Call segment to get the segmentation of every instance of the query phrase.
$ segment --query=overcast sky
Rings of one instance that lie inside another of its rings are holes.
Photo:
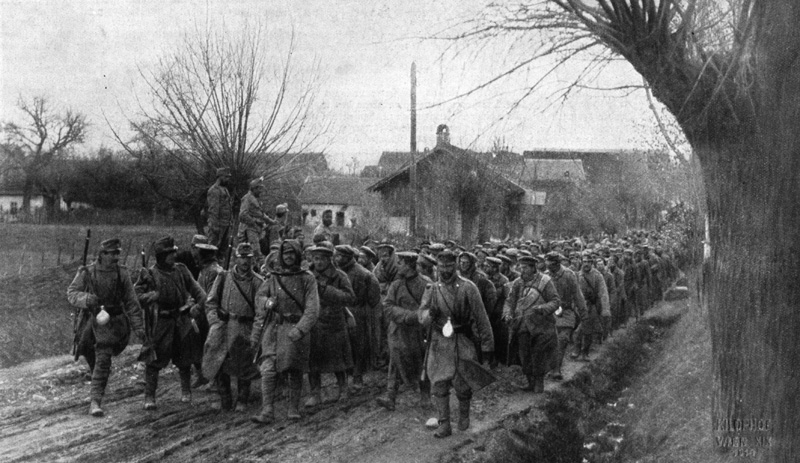
[[[474,97],[424,110],[476,85],[513,59],[499,50],[477,56],[441,58],[445,42],[420,39],[479,12],[487,1],[467,0],[348,1],[342,0],[204,1],[168,0],[120,1],[68,0],[60,1],[0,0],[0,121],[20,121],[21,116],[15,107],[19,96],[46,95],[55,104],[85,112],[92,124],[87,145],[116,147],[104,117],[124,132],[127,117],[135,113],[136,97],[145,95],[138,69],[150,70],[159,57],[179,46],[182,34],[204,24],[221,25],[234,30],[244,21],[258,19],[266,23],[277,54],[285,50],[292,29],[297,41],[294,59],[298,69],[310,68],[315,61],[321,65],[323,87],[321,95],[326,117],[334,124],[324,146],[334,167],[342,167],[354,158],[360,166],[375,163],[382,151],[409,149],[410,64],[415,60],[418,68],[418,149],[434,146],[436,125],[449,124],[454,145],[487,150],[498,137],[516,152],[537,148],[630,148],[640,143],[651,118],[642,91],[625,98],[607,92],[583,91],[562,103],[550,95],[570,80],[574,67],[554,75],[511,116],[501,119],[524,88],[545,72],[548,63],[540,63],[516,77]],[[613,64],[601,76],[595,85],[637,84],[641,81],[625,64]]]

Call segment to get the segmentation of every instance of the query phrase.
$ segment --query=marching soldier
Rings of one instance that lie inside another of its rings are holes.
[[[563,379],[562,369],[564,356],[568,346],[571,342],[574,331],[579,321],[586,317],[586,304],[578,283],[577,277],[573,271],[562,264],[562,256],[556,252],[550,252],[545,257],[547,268],[547,274],[554,283],[559,298],[561,311],[556,311],[557,345],[554,354],[552,365],[552,379],[557,380]]]
[[[520,277],[511,283],[510,291],[503,310],[503,319],[511,325],[511,332],[518,337],[519,355],[523,373],[527,379],[527,385],[522,387],[523,391],[544,392],[544,377],[549,368],[549,363],[557,346],[557,340],[554,315],[560,305],[560,300],[556,289],[550,277],[537,271],[537,258],[530,256],[524,256],[519,259],[520,269]]]
[[[377,350],[380,345],[380,320],[381,300],[379,284],[375,275],[356,262],[355,258],[356,250],[348,245],[340,245],[335,247],[335,261],[338,268],[346,273],[355,295],[355,301],[351,307],[355,321],[355,327],[349,332],[353,351],[353,386],[357,389],[363,388],[363,374],[377,363]]]
[[[231,196],[228,190],[228,186],[231,178],[230,168],[224,167],[218,168],[216,172],[217,178],[214,184],[208,189],[206,201],[207,229],[210,244],[217,247],[220,256],[225,255],[231,232],[232,209],[233,205]]]
[[[233,270],[220,272],[216,278],[209,293],[206,305],[206,313],[210,326],[209,336],[204,348],[203,373],[205,377],[215,378],[223,412],[231,410],[233,406],[231,387],[231,376],[236,377],[238,381],[236,411],[242,411],[250,396],[250,383],[258,374],[253,362],[253,353],[250,342],[253,323],[255,319],[255,296],[263,281],[262,277],[253,271],[253,246],[249,243],[239,243],[236,250],[236,258]]]
[[[287,418],[291,420],[301,419],[299,408],[303,373],[309,371],[310,340],[312,327],[316,324],[319,313],[319,302],[316,278],[309,272],[301,268],[303,252],[301,244],[295,240],[286,240],[281,243],[278,256],[280,271],[273,271],[256,294],[256,318],[250,338],[261,372],[262,408],[259,414],[250,419],[256,423],[267,424],[274,420],[274,401],[278,374],[284,374],[288,388],[288,403]]]
[[[500,271],[502,261],[498,258],[490,256],[486,257],[484,266],[488,279],[495,286],[496,301],[493,307],[487,307],[488,316],[491,324],[495,341],[495,367],[498,360],[505,364],[509,364],[507,328],[502,319],[503,308],[509,292],[509,280]]]
[[[419,386],[420,394],[420,406],[430,406],[430,381],[420,379],[425,353],[425,331],[419,320],[418,313],[424,292],[427,286],[432,283],[430,279],[418,273],[416,269],[418,258],[417,254],[412,252],[398,252],[398,273],[401,278],[392,282],[389,287],[383,307],[385,318],[389,321],[388,342],[390,359],[386,393],[377,399],[378,404],[389,410],[394,410],[396,398],[400,382],[413,387]]]
[[[430,381],[438,416],[438,427],[434,433],[435,437],[441,438],[452,435],[449,400],[450,388],[454,389],[459,402],[458,430],[467,430],[470,424],[470,405],[473,389],[468,382],[469,375],[463,370],[465,363],[476,362],[475,337],[479,338],[484,360],[491,362],[494,350],[494,341],[490,324],[478,290],[474,283],[459,276],[456,272],[456,256],[451,250],[444,250],[437,255],[438,281],[429,285],[423,295],[420,307],[420,321],[429,328],[429,342],[425,365],[425,372]]]
[[[602,314],[609,310],[609,298],[605,280],[603,276],[594,266],[594,260],[589,252],[585,251],[582,257],[582,267],[578,277],[579,285],[587,306],[587,315],[582,320],[575,333],[576,339],[575,351],[570,358],[587,361],[592,342],[594,336],[602,333]]]
[[[458,256],[459,272],[460,276],[473,282],[478,287],[484,307],[487,311],[487,315],[493,309],[496,302],[496,292],[494,284],[490,282],[485,273],[477,267],[477,257],[473,254],[469,252],[463,252]],[[480,346],[476,344],[476,350],[478,354],[478,360],[481,361]]]
[[[184,265],[175,262],[177,249],[171,235],[158,240],[155,244],[156,264],[148,269],[143,269],[135,288],[141,304],[147,304],[154,313],[154,327],[147,327],[152,330],[151,341],[156,355],[146,360],[144,410],[153,410],[157,408],[156,395],[159,373],[171,361],[179,370],[181,385],[181,403],[191,403],[191,365],[201,361],[203,347],[193,326],[191,312],[196,313],[203,308],[206,297],[206,293],[194,279]]]
[[[70,304],[81,309],[79,329],[80,336],[78,354],[85,356],[89,362],[92,376],[90,397],[91,401],[89,413],[93,416],[103,416],[104,412],[101,406],[104,393],[110,374],[112,356],[119,355],[128,344],[131,330],[142,340],[145,335],[142,313],[127,268],[118,264],[120,252],[120,239],[113,238],[102,242],[96,261],[88,266],[81,267],[67,290],[67,296]]]
[[[313,264],[313,273],[317,282],[320,308],[317,323],[310,329],[311,344],[308,375],[310,387],[310,398],[305,402],[305,407],[313,407],[321,403],[321,373],[334,373],[337,381],[337,392],[332,401],[348,398],[346,370],[353,368],[352,354],[347,325],[348,319],[347,306],[352,306],[355,301],[355,295],[346,274],[342,271],[335,268],[332,262],[334,247],[332,243],[324,241],[311,249]]]

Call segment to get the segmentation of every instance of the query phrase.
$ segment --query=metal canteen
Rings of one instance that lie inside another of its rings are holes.
[[[449,338],[453,335],[454,330],[451,321],[452,320],[448,317],[446,322],[442,329],[442,333],[444,337]]]
[[[110,315],[105,311],[104,306],[101,306],[100,311],[97,315],[96,318],[98,325],[103,326],[107,324],[110,320]]]

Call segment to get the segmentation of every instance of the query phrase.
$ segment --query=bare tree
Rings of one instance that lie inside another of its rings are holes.
[[[713,419],[715,438],[720,454],[729,454],[744,437],[757,461],[794,462],[800,453],[800,421],[798,387],[800,383],[800,346],[795,337],[800,330],[800,285],[796,284],[800,268],[800,190],[797,177],[800,170],[800,69],[798,65],[800,4],[792,0],[549,0],[512,5],[494,4],[480,18],[460,25],[457,33],[446,32],[457,44],[471,41],[483,47],[488,40],[505,40],[525,56],[495,78],[499,80],[548,54],[561,64],[582,50],[598,50],[593,66],[608,58],[624,58],[643,77],[655,97],[675,116],[700,162],[705,183],[712,249],[711,259],[704,265],[706,302],[709,307],[714,363]]]
[[[175,51],[162,57],[153,69],[140,69],[140,75],[146,86],[150,105],[140,102],[140,110],[130,121],[136,135],[132,140],[123,140],[117,131],[115,135],[119,142],[142,163],[142,172],[159,193],[175,203],[187,205],[193,209],[198,229],[202,229],[201,211],[207,189],[214,180],[216,167],[229,167],[232,173],[231,194],[237,199],[246,193],[249,180],[262,176],[268,189],[281,177],[294,172],[299,166],[291,162],[292,154],[302,153],[319,140],[327,128],[319,116],[320,112],[316,99],[320,85],[318,65],[300,74],[290,61],[295,50],[293,35],[283,60],[267,53],[276,47],[268,41],[263,26],[245,26],[239,34],[224,30],[187,33]]]
[[[31,212],[30,208],[31,198],[36,188],[44,194],[45,202],[45,213],[51,218],[58,208],[61,182],[57,174],[58,169],[52,169],[54,163],[65,157],[73,146],[83,142],[88,124],[83,114],[67,109],[61,113],[51,108],[46,98],[42,96],[34,96],[30,102],[20,97],[18,101],[18,108],[25,114],[26,123],[20,124],[8,122],[3,125],[2,130],[6,138],[4,148],[6,152],[7,168],[23,177],[23,197],[21,209],[22,220],[29,220]]]

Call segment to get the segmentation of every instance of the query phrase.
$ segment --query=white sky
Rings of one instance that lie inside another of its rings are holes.
[[[642,124],[650,126],[651,116],[642,92],[626,98],[613,97],[606,92],[583,91],[562,104],[548,97],[569,79],[573,68],[555,75],[512,116],[497,123],[523,89],[547,69],[545,62],[480,95],[429,109],[422,108],[459,94],[494,74],[508,58],[499,50],[476,57],[466,56],[440,60],[444,42],[418,40],[477,12],[487,1],[449,0],[364,1],[327,0],[218,1],[154,0],[130,1],[66,0],[62,1],[0,0],[0,121],[22,121],[15,104],[20,96],[47,95],[54,104],[84,112],[92,123],[87,147],[116,146],[103,115],[117,128],[126,131],[126,117],[136,111],[136,96],[145,97],[138,69],[149,69],[159,56],[177,47],[183,33],[209,21],[233,29],[244,19],[265,18],[278,55],[282,57],[290,30],[294,29],[297,39],[295,62],[301,71],[317,60],[323,69],[322,102],[334,127],[324,148],[333,167],[340,167],[354,159],[360,166],[375,163],[382,151],[409,149],[409,78],[411,61],[418,62],[418,150],[435,145],[435,127],[441,123],[449,124],[454,145],[488,150],[495,138],[501,138],[516,152],[536,148],[630,148],[641,141]],[[613,64],[595,85],[639,84],[640,80],[626,64]]]

